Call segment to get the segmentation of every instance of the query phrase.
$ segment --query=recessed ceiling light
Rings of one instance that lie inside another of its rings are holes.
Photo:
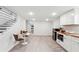
[[[71,15],[74,16],[73,12]]]
[[[46,19],[47,22],[49,19]]]
[[[33,18],[31,19],[34,21],[37,19]]]
[[[54,16],[58,14],[55,12],[52,13],[53,17]]]
[[[29,12],[29,15],[34,15],[34,13],[33,12]]]

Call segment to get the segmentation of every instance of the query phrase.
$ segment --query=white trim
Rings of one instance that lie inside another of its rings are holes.
[[[14,45],[10,46],[12,47],[8,49],[8,52],[21,42],[17,41],[16,41]]]

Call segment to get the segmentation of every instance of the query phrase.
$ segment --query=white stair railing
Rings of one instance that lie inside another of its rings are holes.
[[[16,22],[16,13],[15,13],[4,7],[0,7],[0,33],[2,33],[7,30],[7,29],[11,27],[12,24]]]

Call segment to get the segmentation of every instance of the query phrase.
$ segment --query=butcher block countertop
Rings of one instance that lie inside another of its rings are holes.
[[[55,31],[58,33],[64,35],[70,36],[74,37],[79,38],[79,33],[77,33],[65,32]]]

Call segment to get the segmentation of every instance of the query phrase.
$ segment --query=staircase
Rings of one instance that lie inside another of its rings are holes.
[[[14,22],[15,24],[16,21],[16,13],[15,13],[4,7],[0,7],[0,33],[3,33],[4,32],[12,26]]]

